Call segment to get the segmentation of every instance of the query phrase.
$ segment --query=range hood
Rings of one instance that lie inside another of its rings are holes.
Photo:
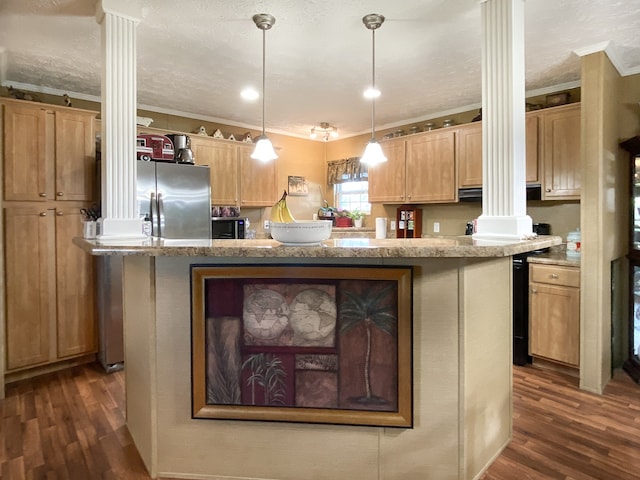
[[[482,202],[482,190],[481,186],[476,188],[462,188],[458,190],[458,196],[459,202]],[[541,184],[527,184],[526,187],[526,195],[527,201],[534,200],[541,200]]]

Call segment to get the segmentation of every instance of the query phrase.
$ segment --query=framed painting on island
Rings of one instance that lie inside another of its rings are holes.
[[[277,421],[413,428],[412,345],[412,268],[403,266],[231,265],[193,265],[191,269],[192,303],[192,417],[198,419]]]

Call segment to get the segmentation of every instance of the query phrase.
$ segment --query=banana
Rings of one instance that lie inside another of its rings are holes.
[[[295,219],[291,213],[286,203],[287,192],[285,190],[281,198],[277,203],[273,205],[271,210],[270,221],[280,223],[294,223]]]

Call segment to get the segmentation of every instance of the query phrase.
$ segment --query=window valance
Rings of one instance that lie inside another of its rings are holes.
[[[360,163],[360,157],[351,157],[353,158],[329,161],[327,165],[327,181],[329,185],[351,182],[367,180],[368,176],[367,171],[367,166]]]

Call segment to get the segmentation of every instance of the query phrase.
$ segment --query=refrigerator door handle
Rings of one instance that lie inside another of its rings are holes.
[[[165,218],[164,217],[164,211],[163,198],[162,193],[157,193],[157,204],[158,210],[157,215],[158,229],[158,233],[157,237],[162,237],[162,232],[164,225]]]
[[[150,219],[152,227],[152,235],[158,237],[160,236],[159,229],[158,212],[155,191],[150,194],[150,212],[151,217]]]

